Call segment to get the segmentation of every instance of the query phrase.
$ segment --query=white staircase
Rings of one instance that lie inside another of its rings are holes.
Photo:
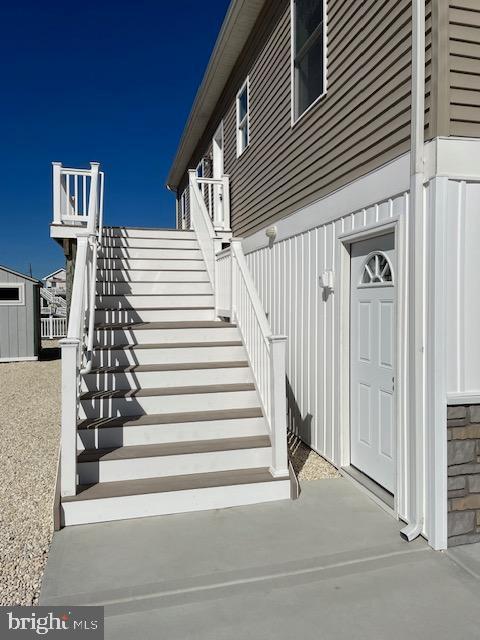
[[[288,474],[272,475],[272,444],[268,422],[241,332],[236,324],[217,319],[214,293],[202,250],[194,231],[117,228],[104,228],[96,266],[93,344],[89,365],[82,370],[79,381],[75,496],[63,491],[62,516],[64,525],[69,525],[234,506],[290,498],[290,481]]]

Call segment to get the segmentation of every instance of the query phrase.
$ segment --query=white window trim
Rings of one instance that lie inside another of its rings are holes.
[[[6,283],[0,282],[0,288],[19,288],[19,301],[3,300],[0,299],[0,306],[25,306],[25,283]]]
[[[236,98],[236,154],[238,159],[250,145],[250,95],[249,76],[248,76],[237,93]],[[247,94],[247,112],[241,124],[239,117],[240,116],[239,101],[240,96],[246,88]],[[248,141],[245,147],[241,150],[241,145],[240,126],[246,121],[247,135]]]
[[[324,27],[323,68],[323,84],[324,90],[306,110],[296,118],[295,109],[295,67],[294,63],[295,55],[295,31],[294,27],[295,19],[295,0],[290,0],[290,13],[291,53],[290,57],[291,69],[291,126],[292,128],[306,116],[319,102],[328,92],[327,54],[328,50],[328,21],[327,0],[323,0]]]

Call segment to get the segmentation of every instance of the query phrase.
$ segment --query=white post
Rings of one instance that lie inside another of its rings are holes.
[[[67,338],[60,341],[62,356],[62,372],[61,376],[62,388],[61,444],[61,497],[74,496],[76,492],[77,420],[77,379],[78,353],[80,340]]]
[[[222,224],[223,230],[228,231],[230,230],[230,184],[229,186],[230,179],[230,175],[223,175],[222,180],[222,206],[223,216]]]
[[[231,322],[235,322],[236,310],[236,270],[238,266],[236,262],[236,247],[239,246],[241,247],[241,239],[232,239],[230,247],[231,259],[231,319],[230,317]]]
[[[52,339],[53,339],[53,317],[51,314],[49,317],[49,338]]]
[[[272,465],[270,469],[271,474],[275,477],[289,476],[288,464],[286,404],[286,383],[285,379],[286,371],[286,336],[269,336],[270,350],[270,383],[271,405],[271,431],[272,455]]]
[[[91,162],[91,178],[89,199],[87,228],[90,234],[94,234],[97,228],[99,208],[99,193],[98,189],[99,183],[99,169],[100,163],[96,162]]]
[[[52,162],[53,170],[53,218],[54,224],[61,224],[61,174],[62,162]]]

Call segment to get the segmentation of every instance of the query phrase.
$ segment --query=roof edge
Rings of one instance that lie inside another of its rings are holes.
[[[36,278],[33,277],[14,270],[9,267],[0,264],[0,269],[6,271],[11,274],[25,279],[40,285],[43,286],[42,282]]]
[[[167,177],[167,188],[176,190],[191,157],[205,129],[231,73],[264,5],[266,0],[231,0],[230,4],[215,44],[202,80],[197,92]]]

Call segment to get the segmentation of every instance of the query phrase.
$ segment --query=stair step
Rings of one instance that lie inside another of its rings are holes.
[[[213,294],[212,287],[210,282],[202,282],[174,281],[171,282],[97,282],[96,289],[97,295],[111,295],[115,296],[122,295],[178,295],[180,294],[193,296],[201,294]]]
[[[212,320],[214,321],[159,322],[118,323],[114,324],[99,323],[95,325],[95,330],[137,330],[171,329],[216,328],[230,328],[238,326],[234,323]]]
[[[77,457],[77,470],[80,484],[88,484],[96,482],[108,482],[177,475],[179,468],[186,474],[234,470],[240,468],[253,468],[267,466],[271,463],[271,449],[270,440],[267,435],[250,437],[232,438],[218,440],[198,441],[121,447],[113,449],[81,451]]]
[[[103,232],[103,238],[114,237],[119,237],[134,238],[138,237],[175,239],[182,238],[191,238],[196,239],[196,233],[192,230],[182,230],[167,228],[134,227],[133,227],[104,227]]]
[[[145,247],[144,248],[114,247],[110,248],[106,247],[101,247],[98,256],[102,259],[127,259],[158,260],[162,259],[183,261],[196,260],[203,260],[202,254],[199,248],[192,249],[188,248],[184,249]]]
[[[133,390],[137,388],[170,388],[188,385],[193,386],[221,384],[231,384],[250,383],[254,380],[252,372],[246,360],[241,362],[211,363],[187,363],[159,365],[155,364],[126,367],[108,367],[94,370],[82,377],[82,391]]]
[[[209,278],[206,269],[200,270],[176,269],[153,270],[120,269],[103,269],[97,270],[97,281],[102,282],[134,283],[159,282],[209,282]]]
[[[230,419],[255,418],[263,415],[260,407],[246,408],[232,410],[199,411],[165,414],[128,416],[97,419],[89,419],[78,422],[78,430],[84,430],[98,428],[135,427],[153,425],[175,424],[185,422],[199,422]]]
[[[62,517],[64,526],[160,515],[221,508],[265,502],[290,498],[290,480],[286,478],[273,478],[267,467],[214,472],[200,474],[180,475],[163,478],[156,478],[95,484],[91,486],[79,486],[77,496],[62,499]]]
[[[97,265],[100,270],[128,270],[155,271],[167,270],[205,271],[205,264],[203,259],[177,259],[169,258],[156,259],[110,258],[105,258],[99,257]]]
[[[221,340],[217,341],[183,342],[158,343],[132,344],[119,344],[111,346],[95,346],[93,351],[112,350],[121,350],[166,349],[191,348],[202,347],[219,347],[242,346],[241,340],[224,341]]]
[[[170,294],[161,295],[156,294],[148,295],[97,295],[96,300],[96,305],[97,309],[130,309],[135,310],[153,308],[189,308],[193,307],[202,308],[211,308],[214,304],[214,296],[211,294],[197,294],[193,295],[185,294],[176,295]]]
[[[124,237],[112,236],[114,237],[104,237],[102,241],[102,248],[127,248],[178,249],[200,249],[196,238],[187,237],[177,238],[154,238],[146,236]]]
[[[259,407],[249,410],[243,409],[232,411],[216,411],[204,412],[203,416],[197,411],[192,420],[187,419],[192,414],[174,414],[169,422],[163,422],[165,416],[159,416],[157,421],[154,416],[148,416],[148,421],[142,416],[129,421],[123,417],[124,423],[111,426],[111,421],[104,424],[100,421],[92,423],[89,428],[80,428],[77,433],[78,450],[91,449],[103,449],[127,446],[211,440],[266,435],[268,431],[266,422]],[[177,417],[182,417],[182,421],[173,421]],[[206,419],[195,420],[198,415]]]
[[[161,308],[157,307],[140,309],[97,309],[95,312],[95,323],[131,323],[138,322],[142,323],[157,322],[199,321],[214,321],[215,311],[214,307],[197,307],[175,307]]]
[[[255,390],[255,385],[252,383],[239,383],[235,384],[186,386],[178,387],[146,388],[141,388],[129,390],[87,391],[80,396],[80,400],[120,398],[161,396],[216,393],[228,392],[247,391]]]

